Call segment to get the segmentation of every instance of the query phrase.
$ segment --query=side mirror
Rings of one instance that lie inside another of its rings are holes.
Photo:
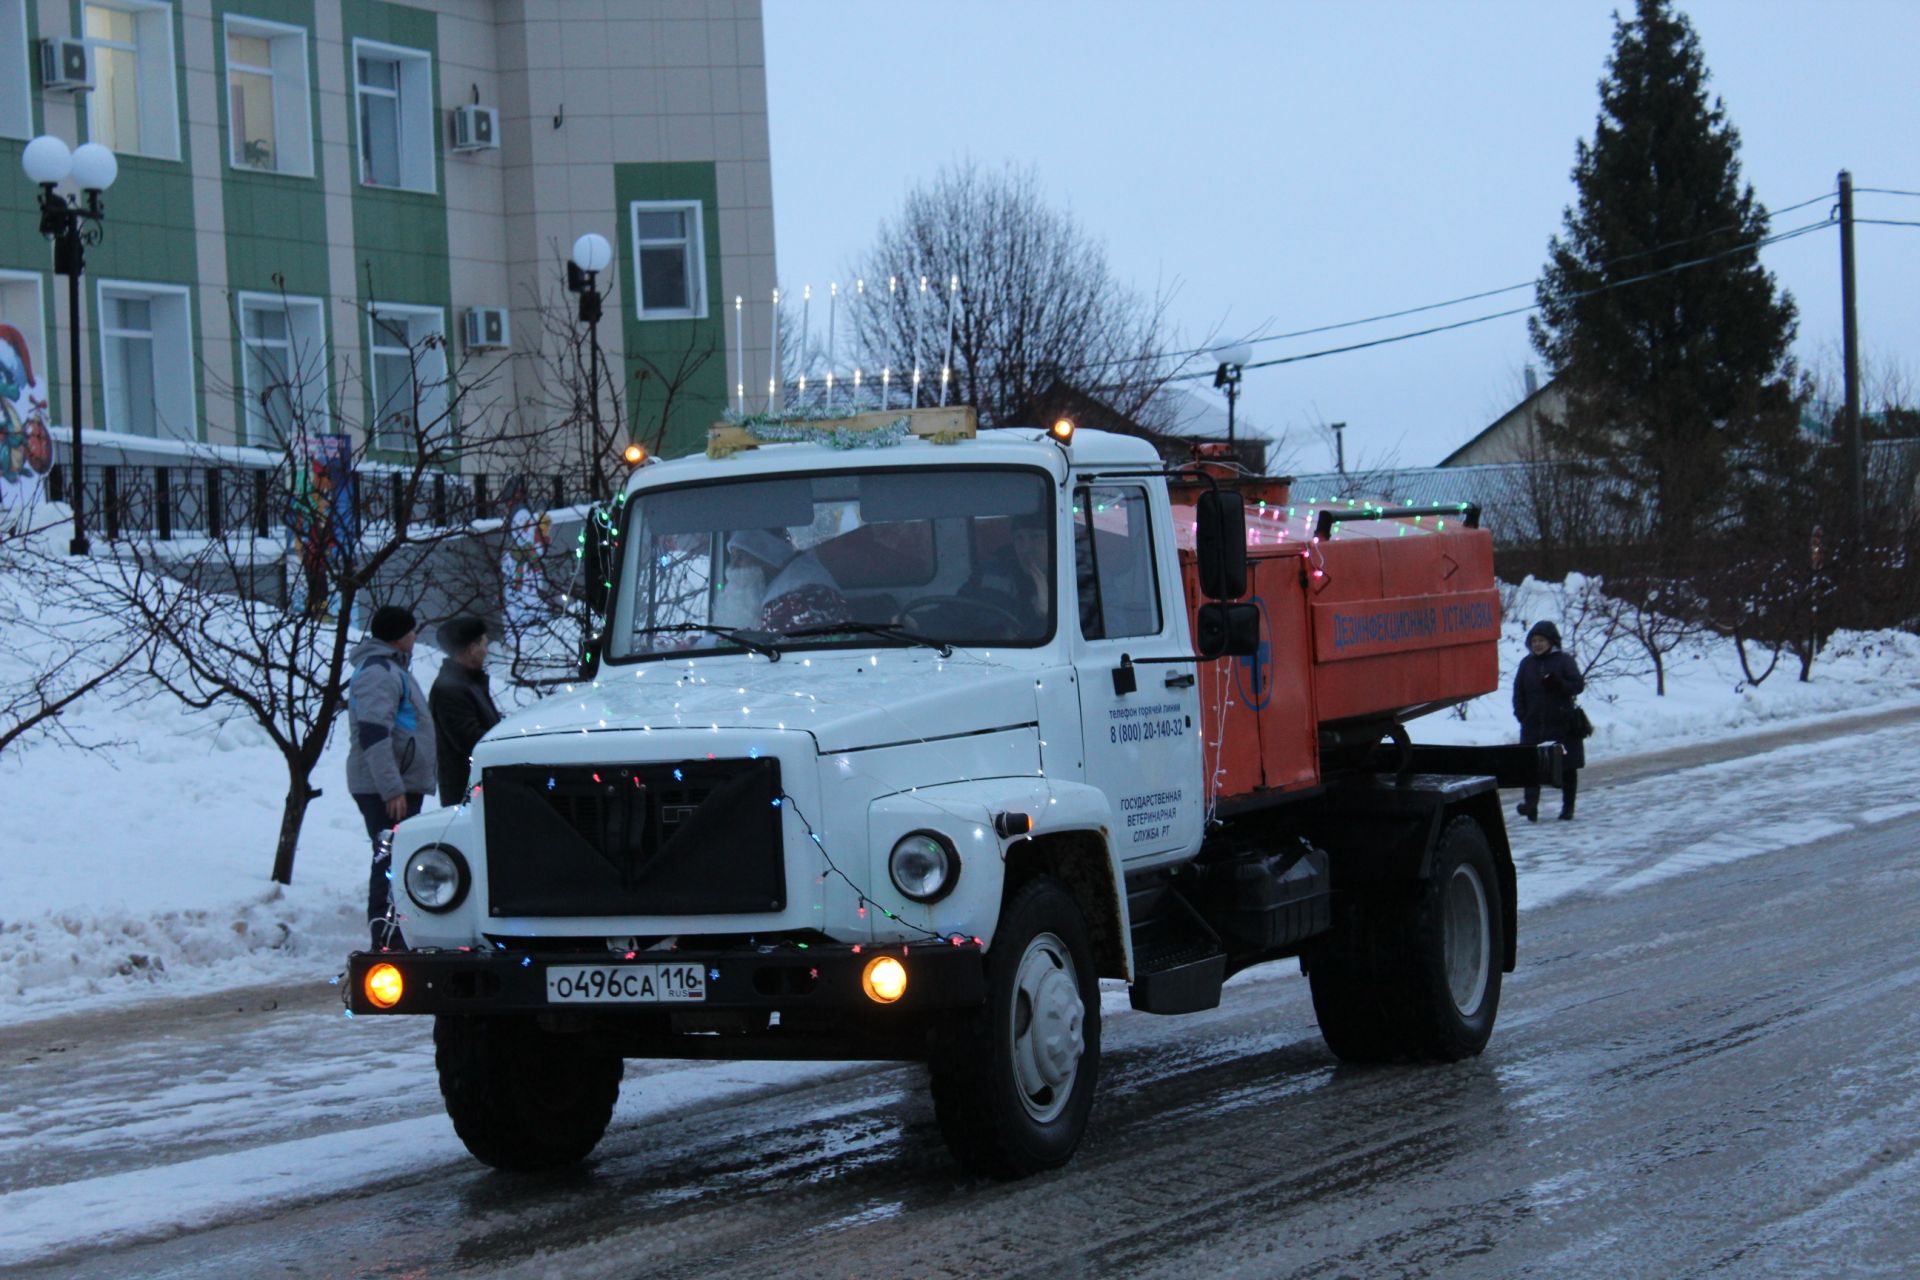
[[[610,594],[608,586],[615,568],[615,561],[610,511],[604,504],[594,504],[586,509],[581,536],[581,597],[592,614],[599,615],[605,612]]]
[[[1211,600],[1232,600],[1244,595],[1248,589],[1246,527],[1243,495],[1232,490],[1211,490],[1200,495],[1196,508],[1196,545],[1201,592]]]
[[[1202,658],[1243,657],[1257,654],[1260,644],[1261,609],[1254,603],[1226,603],[1212,602],[1200,606],[1197,612],[1195,641],[1198,653]]]

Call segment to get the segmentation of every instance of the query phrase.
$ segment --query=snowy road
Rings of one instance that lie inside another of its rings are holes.
[[[1449,1068],[1338,1069],[1318,1039],[1304,985],[1287,963],[1241,976],[1216,1012],[1172,1020],[1115,1012],[1092,1136],[1066,1172],[1007,1187],[959,1180],[940,1147],[916,1067],[632,1064],[615,1125],[589,1168],[573,1176],[521,1181],[487,1173],[467,1159],[440,1112],[424,1025],[340,1018],[323,989],[268,1010],[246,997],[24,1025],[0,1033],[0,1265],[69,1275],[736,1275],[1145,1274],[1914,1274],[1920,1265],[1920,948],[1920,797],[1888,764],[1920,753],[1920,726],[1907,724],[1591,788],[1575,824],[1515,825],[1522,894],[1521,969],[1508,980],[1500,1025],[1484,1058]]]

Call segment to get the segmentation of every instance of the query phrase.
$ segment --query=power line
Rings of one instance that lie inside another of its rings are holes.
[[[1867,193],[1884,194],[1907,197],[1920,198],[1920,191],[1914,191],[1884,188],[1864,187],[1854,187],[1855,194]]]
[[[1586,290],[1559,296],[1561,300],[1570,301],[1593,296],[1713,262],[1723,258],[1796,238],[1835,225],[1835,219],[1827,219],[1739,245],[1717,253]],[[1541,304],[1534,303],[1446,324],[1329,349],[1324,349],[1247,364],[1244,368],[1253,369],[1287,364],[1391,344],[1468,327],[1537,310]],[[1177,375],[1168,381],[1183,381],[1212,376],[1211,372]]]
[[[1250,346],[1348,329],[1443,309],[1527,289],[1537,288],[1543,281],[1537,279],[1371,316],[1246,339]],[[1739,230],[1738,225],[1728,225],[1599,261],[1595,270]],[[1138,363],[1153,359],[1172,360],[1207,354],[1215,348],[1197,348],[1151,356],[1118,357],[1059,367],[1061,372],[1080,372]],[[1830,190],[1769,213],[1769,217],[1796,211],[1835,198],[1836,192]],[[1509,311],[1482,318],[1491,319],[1517,313]],[[1453,326],[1442,326],[1425,332],[1440,332]],[[1181,375],[1201,378],[1211,374]],[[1755,245],[1771,243],[1765,239]]]
[[[1920,225],[1920,221],[1908,220],[1897,220],[1864,218],[1856,217],[1853,221],[1857,224],[1865,224],[1916,227]]]

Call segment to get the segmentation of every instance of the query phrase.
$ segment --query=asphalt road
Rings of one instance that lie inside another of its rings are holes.
[[[1338,1067],[1318,1038],[1305,985],[1287,966],[1230,987],[1219,1011],[1184,1018],[1114,1017],[1092,1133],[1069,1169],[1010,1186],[959,1178],[942,1150],[918,1068],[887,1065],[838,1068],[773,1092],[734,1093],[610,1132],[589,1167],[570,1175],[512,1179],[458,1157],[394,1174],[379,1141],[364,1145],[365,1181],[346,1193],[282,1199],[263,1187],[260,1210],[53,1258],[22,1273],[85,1276],[1195,1276],[1915,1276],[1920,1266],[1920,821],[1909,816],[1824,841],[1664,879],[1628,892],[1575,897],[1524,916],[1521,968],[1507,979],[1500,1024],[1485,1056],[1453,1067]],[[412,1133],[438,1110],[421,1027],[383,1022],[372,1038],[340,1036],[338,1012],[312,1005],[261,1011],[242,999],[128,1019],[15,1029],[0,1037],[1,1121],[46,1128],[47,1154],[0,1171],[3,1191],[319,1133]],[[420,1067],[417,1098],[355,1086]],[[168,1107],[203,1117],[193,1126],[167,1123]],[[650,1079],[635,1066],[626,1087],[645,1091]]]

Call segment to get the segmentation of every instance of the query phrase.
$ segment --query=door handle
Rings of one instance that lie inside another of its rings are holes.
[[[1197,680],[1193,673],[1171,674],[1165,677],[1164,685],[1168,688],[1180,688],[1193,687]]]

